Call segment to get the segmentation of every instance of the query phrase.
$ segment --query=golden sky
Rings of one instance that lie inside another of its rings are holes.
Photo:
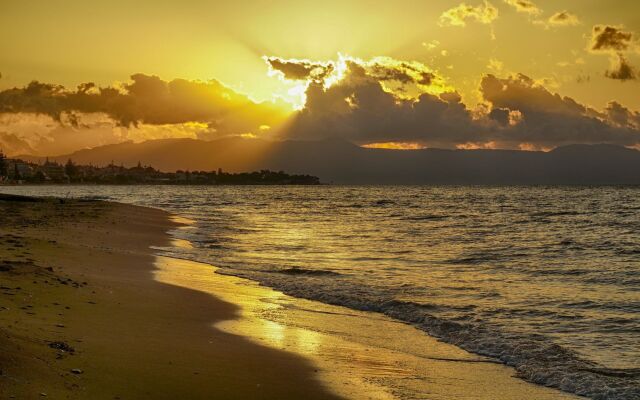
[[[640,111],[640,85],[635,68],[640,66],[640,3],[629,0],[450,0],[390,2],[366,0],[309,2],[305,1],[240,1],[226,2],[195,0],[173,1],[79,1],[75,0],[27,1],[2,0],[0,19],[0,90],[24,85],[33,80],[60,84],[73,89],[82,82],[93,82],[102,87],[129,81],[133,73],[156,75],[168,82],[176,78],[203,81],[214,79],[258,102],[281,98],[301,109],[306,82],[286,80],[269,69],[265,57],[323,62],[352,59],[366,63],[377,58],[418,63],[437,77],[442,91],[456,91],[470,110],[485,100],[479,90],[484,75],[491,74],[504,78],[520,73],[552,92],[570,97],[585,106],[602,111],[613,99],[631,110]],[[595,26],[610,27],[632,35],[623,49],[610,47],[594,50],[593,39]]]
[[[70,85],[91,81],[104,85],[127,79],[130,74],[140,72],[158,75],[166,79],[178,78],[207,80],[214,78],[261,101],[283,89],[277,80],[265,79],[265,66],[261,55],[322,60],[336,59],[339,53],[366,59],[377,56],[419,61],[440,70],[465,96],[471,97],[481,75],[488,72],[518,72],[537,79],[547,79],[553,88],[590,105],[600,107],[613,98],[635,109],[640,109],[637,84],[624,84],[605,78],[603,72],[609,65],[609,58],[591,54],[587,47],[592,26],[598,24],[623,25],[631,31],[640,32],[640,3],[628,0],[535,0],[542,13],[535,17],[499,0],[490,2],[500,13],[490,26],[470,19],[465,27],[441,26],[439,18],[446,11],[461,4],[456,0],[391,2],[366,0],[309,2],[305,1],[135,1],[23,1],[3,0],[0,21],[0,59],[1,87],[23,84],[33,79]],[[555,13],[566,10],[577,16],[579,25],[550,28],[534,23],[534,19],[545,20]],[[469,0],[468,5],[481,5],[483,1]],[[589,83],[578,82],[578,77],[588,77]],[[638,53],[630,57],[640,61]]]

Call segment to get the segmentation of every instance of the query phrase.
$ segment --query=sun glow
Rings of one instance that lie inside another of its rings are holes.
[[[399,100],[410,100],[417,99],[421,94],[426,93],[436,95],[456,91],[439,72],[418,61],[404,61],[382,56],[374,57],[367,60],[339,53],[336,60],[318,61],[307,59],[286,59],[274,56],[262,56],[268,67],[267,76],[277,78],[284,86],[283,90],[274,93],[274,97],[279,98],[292,105],[295,110],[302,110],[306,103],[306,92],[311,84],[318,84],[326,90],[343,81],[349,75],[349,71],[356,71],[357,79],[370,79],[378,82],[384,91],[392,94]]]
[[[410,142],[382,142],[380,143],[372,143],[363,145],[360,147],[375,149],[383,149],[404,150],[418,150],[428,148],[420,143]]]
[[[347,62],[350,61],[356,62],[361,60],[346,56],[338,53],[338,59],[334,61],[314,61],[306,59],[284,59],[277,57],[262,56],[269,67],[267,71],[267,76],[277,78],[284,86],[283,90],[278,92],[274,93],[274,97],[283,100],[292,105],[293,109],[298,111],[303,109],[307,101],[306,92],[312,82],[321,83],[326,90],[343,79],[348,68]],[[275,68],[273,63],[277,63],[283,66],[293,66],[294,69],[288,74],[279,69]]]

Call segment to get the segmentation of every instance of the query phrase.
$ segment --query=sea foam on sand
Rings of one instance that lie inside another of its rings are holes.
[[[440,342],[408,325],[382,315],[369,313],[292,297],[242,278],[217,274],[217,268],[210,265],[181,259],[159,256],[156,262],[155,278],[164,283],[186,287],[209,293],[213,296],[240,307],[239,318],[216,323],[215,328],[230,333],[247,337],[263,345],[303,355],[315,364],[321,381],[336,393],[350,399],[420,398],[428,395],[430,399],[521,399],[525,398],[546,399],[570,399],[574,396],[551,389],[527,383],[514,377],[512,369],[486,358],[471,354],[457,347]]]

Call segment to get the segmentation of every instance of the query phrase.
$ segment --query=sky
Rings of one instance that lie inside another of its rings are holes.
[[[211,139],[226,135],[254,137],[312,139],[337,136],[364,145],[400,147],[470,147],[546,149],[571,142],[608,142],[637,147],[640,103],[640,4],[632,0],[538,0],[332,1],[248,1],[220,2],[196,0],[176,1],[24,1],[0,0],[0,92],[0,144],[7,152],[58,153],[125,140],[142,140],[163,137],[193,137]],[[60,85],[68,92],[89,81],[96,85],[88,93],[98,96],[97,88],[116,87],[125,98],[120,100],[145,104],[146,110],[131,111],[124,122],[121,105],[116,113],[105,105],[77,106],[78,98],[60,102],[61,92],[55,93],[56,111],[46,110],[24,94],[6,91],[24,88],[33,81]],[[159,107],[150,96],[141,102],[125,88],[144,85],[132,78],[135,74],[168,83],[178,79],[195,85],[216,82],[205,90],[239,97],[226,106],[219,98],[211,102],[211,113],[204,98],[172,98]],[[197,103],[198,110],[177,118],[149,117],[149,106],[156,114],[182,107],[186,103]],[[520,97],[539,100],[538,104],[522,104]],[[496,93],[496,84],[509,93]],[[249,118],[251,123],[237,122]]]

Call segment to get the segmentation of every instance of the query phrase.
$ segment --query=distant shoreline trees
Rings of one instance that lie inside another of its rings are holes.
[[[90,165],[77,165],[70,159],[63,165],[48,160],[43,164],[28,163],[21,160],[12,160],[0,155],[0,181],[12,184],[110,184],[125,185],[148,184],[183,185],[316,185],[321,184],[319,178],[311,175],[291,174],[280,171],[262,170],[258,171],[233,173],[225,172],[220,169],[216,171],[191,171],[161,172],[149,166],[144,166],[140,163],[134,167],[128,168],[121,165],[117,167],[112,161],[108,166],[98,167]]]

